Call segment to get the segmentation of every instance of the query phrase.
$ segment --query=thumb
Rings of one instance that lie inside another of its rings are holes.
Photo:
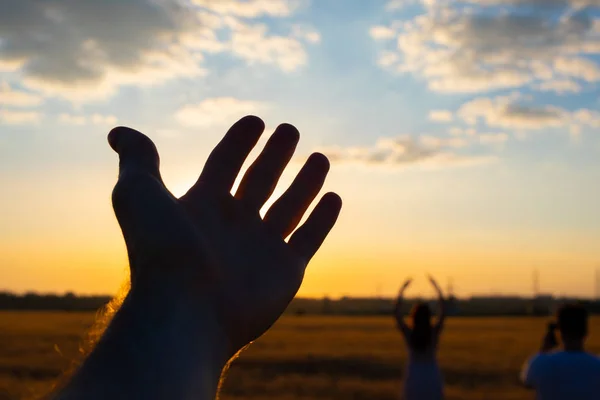
[[[155,145],[148,137],[137,131],[126,127],[119,127],[112,129],[108,136],[109,145],[119,154],[119,177],[112,194],[113,207],[127,246],[130,264],[133,274],[137,264],[145,262],[139,258],[152,257],[154,251],[160,247],[156,245],[163,242],[168,234],[168,222],[176,211],[176,200],[165,187],[160,176],[159,167],[159,156]]]
[[[159,163],[159,156],[155,145],[147,136],[133,129],[125,127],[116,127],[109,132],[108,137],[108,141],[113,150],[118,153],[120,161],[119,164],[119,175],[128,174],[143,173],[151,175],[160,180]]]

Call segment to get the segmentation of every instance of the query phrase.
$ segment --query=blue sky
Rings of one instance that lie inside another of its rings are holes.
[[[10,289],[111,291],[122,277],[124,254],[108,201],[115,174],[116,158],[105,143],[106,132],[114,125],[129,125],[149,135],[160,149],[165,179],[174,192],[181,193],[195,177],[209,151],[230,124],[248,112],[262,116],[271,131],[281,121],[297,125],[303,137],[288,178],[312,150],[329,155],[334,168],[327,189],[340,191],[346,205],[339,224],[307,277],[304,294],[367,294],[384,280],[389,294],[406,274],[420,274],[423,269],[454,279],[462,294],[502,289],[508,292],[528,293],[532,268],[547,268],[547,291],[591,296],[590,276],[599,262],[600,216],[597,211],[599,164],[600,4],[594,0],[337,1],[333,0],[225,0],[100,2],[63,0],[51,3],[6,1],[0,2],[0,177],[8,195],[0,199],[4,211],[0,215],[0,280]],[[51,281],[31,278],[42,271],[62,271],[62,278]],[[103,260],[90,267],[85,259]],[[27,249],[40,248],[35,258]]]

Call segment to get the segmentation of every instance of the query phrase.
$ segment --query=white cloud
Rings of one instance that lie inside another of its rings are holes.
[[[105,97],[113,93],[120,84],[153,84],[180,76],[197,76],[202,70],[198,65],[199,55],[177,43],[182,33],[195,31],[197,18],[176,0],[167,0],[159,2],[148,0],[137,0],[126,2],[101,2],[93,0],[39,2],[32,2],[13,0],[4,5],[0,18],[0,59],[4,62],[20,63],[18,71],[27,87],[51,95],[80,100]]]
[[[391,0],[386,4],[385,9],[388,11],[399,10],[403,8],[408,5],[414,4],[418,2],[418,0]]]
[[[393,168],[400,168],[414,166],[429,168],[439,168],[474,165],[492,162],[498,159],[492,155],[483,155],[461,154],[456,149],[469,145],[464,139],[456,138],[441,138],[430,136],[423,136],[416,138],[407,135],[403,135],[395,138],[381,138],[373,146],[353,147],[346,148],[342,147],[324,148],[319,150],[329,157],[333,163],[347,163],[371,166],[381,166]]]
[[[600,6],[598,0],[459,0],[455,1],[423,0],[424,13],[408,20],[393,21],[389,27],[375,26],[371,35],[379,39],[389,38],[398,57],[397,62],[391,62],[392,58],[388,53],[382,66],[400,73],[410,73],[425,80],[432,91],[452,93],[474,93],[529,86],[543,90],[561,87],[562,92],[574,91],[575,84],[566,85],[565,79],[575,79],[591,82],[600,82],[600,69],[596,57],[600,55],[600,22],[593,8],[583,8],[584,5]],[[557,9],[562,15],[557,19]]]
[[[554,60],[554,70],[558,73],[568,77],[578,78],[590,82],[594,82],[600,80],[600,69],[596,63],[590,60],[578,57],[567,58],[565,57],[561,57]]]
[[[527,99],[517,94],[507,96],[499,96],[492,98],[483,97],[474,99],[462,105],[456,114],[466,123],[473,126],[481,122],[489,127],[495,127],[520,131],[535,130],[545,130],[559,128],[568,129],[572,133],[579,133],[583,127],[600,128],[600,113],[587,109],[569,110],[559,107],[547,105],[532,105]],[[460,128],[452,133],[460,133]]]
[[[562,79],[560,80],[552,80],[543,82],[535,86],[536,89],[543,92],[554,92],[559,94],[574,93],[580,92],[582,90],[582,86],[577,82],[573,80],[569,79]]]
[[[391,39],[396,36],[396,32],[392,29],[390,27],[382,26],[375,26],[371,28],[369,32],[371,37],[375,39]]]
[[[573,125],[578,125],[590,127],[595,128],[600,128],[600,114],[598,111],[594,111],[587,109],[582,109],[575,111],[571,114],[570,119],[570,123]]]
[[[433,110],[429,112],[429,118],[431,121],[438,122],[450,122],[452,121],[454,117],[452,112],[447,110]]]
[[[13,125],[20,125],[35,124],[39,122],[42,118],[42,114],[38,112],[34,111],[29,111],[0,109],[0,124]]]
[[[231,121],[267,108],[266,104],[261,102],[237,99],[232,97],[219,97],[215,98],[210,98],[196,104],[189,104],[185,105],[176,112],[175,117],[181,124],[192,127],[207,127],[217,125],[230,124]]]
[[[560,127],[564,126],[568,112],[561,108],[549,106],[537,106],[525,104],[518,101],[518,96],[500,96],[493,98],[477,98],[466,103],[461,106],[457,114],[468,124],[474,125],[481,119],[487,126],[527,130],[535,130]]]
[[[463,2],[468,3],[484,5],[493,5],[510,6],[519,5],[534,6],[542,9],[553,9],[567,7],[571,7],[578,8],[588,6],[600,6],[600,2],[597,0],[466,0]],[[428,0],[427,3],[434,3],[440,0]]]
[[[283,0],[247,0],[243,1],[235,0],[192,0],[193,3],[219,14],[248,18],[254,18],[266,15],[280,17],[290,16],[297,6],[294,2]]]
[[[397,53],[392,52],[388,51],[383,51],[380,55],[377,63],[382,67],[387,67],[392,65],[396,63],[399,59],[399,57]]]
[[[122,85],[158,85],[173,79],[197,77],[207,74],[204,54],[219,52],[232,55],[246,63],[272,65],[287,72],[295,70],[308,63],[304,43],[317,43],[321,38],[316,30],[301,26],[289,26],[289,35],[273,34],[255,19],[266,15],[273,18],[290,16],[296,8],[293,3],[281,0],[243,0],[195,1],[195,6],[189,2],[177,0],[139,0],[106,2],[93,0],[58,0],[50,2],[36,2],[8,0],[0,13],[0,71],[8,71],[25,88],[50,97],[62,97],[75,102],[105,99],[114,94]]]
[[[101,125],[115,125],[117,122],[117,118],[113,115],[104,115],[96,113],[89,116],[83,115],[76,115],[65,113],[61,113],[58,118],[59,122],[63,123],[63,124],[80,126],[88,124]]]
[[[311,27],[303,25],[295,25],[292,27],[291,36],[300,39],[305,40],[310,43],[317,44],[315,43],[320,43],[321,39],[320,33],[315,29]]]
[[[42,103],[43,100],[42,97],[36,94],[26,92],[13,89],[7,82],[0,81],[0,105],[18,107],[29,107],[36,106]]]
[[[266,25],[262,24],[249,25],[239,22],[232,31],[229,45],[232,53],[237,56],[252,64],[256,63],[271,64],[279,66],[283,71],[290,72],[296,70],[307,63],[307,55],[301,42],[293,37],[268,35],[268,29]]]
[[[470,143],[467,139],[460,137],[448,137],[450,138],[427,135],[421,135],[420,140],[421,144],[431,148],[455,148],[455,149],[467,147]]]

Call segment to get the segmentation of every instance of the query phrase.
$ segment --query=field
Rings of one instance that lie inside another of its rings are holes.
[[[401,339],[395,330],[391,318],[371,317],[344,317],[290,316],[283,318],[263,337],[251,346],[233,365],[226,379],[222,396],[223,400],[264,399],[399,399],[405,353]],[[517,376],[524,359],[537,348],[545,327],[545,319],[513,318],[453,318],[448,323],[441,345],[440,360],[444,373],[448,399],[531,399],[532,394],[518,386]],[[0,400],[30,399],[43,392],[69,364],[70,359],[76,355],[83,336],[95,317],[92,313],[0,312]],[[600,353],[600,335],[590,337],[589,346],[593,352]],[[600,332],[600,319],[593,320],[591,332]]]

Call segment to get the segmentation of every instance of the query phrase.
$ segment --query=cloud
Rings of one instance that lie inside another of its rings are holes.
[[[311,27],[303,25],[294,25],[291,32],[291,36],[301,39],[305,40],[310,43],[317,44],[315,43],[320,43],[321,39],[320,33],[318,31]]]
[[[582,86],[577,82],[573,80],[569,79],[563,79],[557,80],[543,82],[534,87],[541,92],[554,92],[560,94],[573,93],[577,93],[582,90]]]
[[[568,112],[558,107],[529,105],[518,102],[518,96],[500,96],[493,98],[477,98],[462,105],[458,111],[457,115],[470,125],[474,125],[481,119],[487,126],[518,129],[523,130],[535,130],[560,127],[564,126]]]
[[[293,71],[308,63],[304,43],[317,43],[320,37],[317,31],[304,27],[288,28],[289,34],[272,34],[266,26],[255,19],[266,15],[272,18],[288,17],[297,9],[291,3],[281,0],[236,0],[202,1],[160,0],[103,1],[89,0],[60,0],[45,2],[6,0],[0,13],[0,71],[8,71],[27,89],[48,97],[60,97],[76,102],[104,99],[112,95],[122,86],[158,85],[173,79],[198,77],[207,74],[205,54],[221,52],[235,57],[246,63],[272,65],[286,72]]]
[[[497,127],[522,131],[529,130],[545,130],[559,128],[568,128],[573,133],[577,133],[584,127],[590,127],[595,128],[600,127],[600,113],[587,109],[569,110],[559,107],[548,105],[535,105],[528,103],[528,99],[516,94],[506,96],[499,96],[491,98],[485,97],[476,98],[462,105],[456,114],[466,123],[473,126],[480,122],[489,127]]]
[[[26,92],[13,89],[7,82],[0,82],[0,105],[18,107],[29,107],[36,106],[42,103],[43,100],[42,97],[36,94]]]
[[[71,125],[80,126],[88,124],[101,125],[115,125],[117,122],[117,118],[113,115],[104,115],[96,113],[89,116],[83,115],[76,115],[65,113],[63,113],[58,116],[59,123],[60,122],[67,125]]]
[[[448,133],[453,137],[457,139],[463,140],[459,142],[453,142],[457,145],[462,145],[462,147],[475,144],[495,146],[496,147],[500,147],[506,143],[510,138],[508,134],[503,132],[498,132],[488,131],[478,132],[478,130],[473,127],[464,128],[455,126],[449,129]]]
[[[513,5],[514,6],[535,6],[542,10],[569,7],[579,8],[589,6],[599,6],[600,2],[597,0],[466,0],[463,2],[473,4],[501,6]],[[426,3],[435,3],[437,0],[430,0]]]
[[[292,72],[307,63],[307,55],[304,49],[302,42],[292,37],[280,36],[272,36],[267,34],[268,30],[267,26],[263,24],[248,25],[238,22],[232,31],[229,45],[232,53],[251,64],[259,63],[276,65],[286,72]]]
[[[391,39],[395,37],[396,36],[396,32],[392,29],[390,27],[382,26],[375,26],[371,28],[369,32],[371,37],[375,39]]]
[[[295,9],[298,6],[292,2],[284,0],[248,0],[244,1],[234,0],[191,0],[195,4],[218,14],[238,16],[236,17],[253,18],[260,17],[264,15],[282,17],[289,16]]]
[[[233,97],[217,97],[208,99],[196,104],[187,104],[180,108],[175,114],[175,119],[183,125],[191,127],[206,127],[231,123],[231,121],[267,108],[266,104],[261,102],[237,99]]]
[[[393,52],[387,51],[383,51],[380,55],[377,62],[379,66],[384,67],[388,67],[396,63],[399,59],[400,58],[398,54]]]
[[[388,11],[399,10],[403,8],[408,5],[414,4],[418,2],[418,0],[391,0],[386,4],[385,9]]]
[[[489,155],[460,154],[455,149],[467,146],[467,142],[459,138],[439,138],[431,136],[424,136],[417,138],[407,135],[403,135],[395,138],[380,138],[373,146],[355,147],[337,147],[318,149],[328,156],[333,163],[346,163],[370,166],[383,166],[393,168],[400,168],[412,166],[418,166],[428,168],[438,168],[475,165],[493,162],[497,160],[497,156]]]
[[[438,149],[443,148],[452,148],[457,149],[466,147],[470,144],[468,140],[464,138],[458,137],[442,137],[427,135],[420,135],[420,143],[426,147]]]
[[[429,118],[431,121],[438,122],[450,122],[454,119],[452,112],[447,110],[433,110],[429,112]]]
[[[29,111],[0,109],[0,124],[11,125],[20,125],[37,124],[42,119],[42,114],[38,112],[34,111]]]
[[[569,58],[561,57],[554,60],[554,70],[566,77],[578,78],[588,82],[594,82],[600,80],[600,69],[596,63],[588,59],[577,57]]]
[[[46,94],[58,95],[69,98],[103,97],[114,92],[119,84],[149,84],[179,76],[195,76],[201,72],[198,62],[198,56],[178,43],[181,33],[195,31],[196,18],[176,0],[155,1],[139,0],[124,2],[100,2],[93,0],[67,0],[48,2],[36,2],[9,0],[0,14],[0,58],[5,62],[20,63],[19,71],[24,77],[23,82],[26,86]]]
[[[565,79],[590,82],[600,82],[600,73],[597,58],[600,54],[600,22],[596,12],[600,3],[596,0],[460,0],[451,2],[439,0],[422,0],[424,13],[407,20],[393,21],[388,27],[376,26],[372,28],[371,35],[379,39],[389,38],[392,47],[384,51],[397,53],[397,61],[392,63],[390,54],[386,55],[386,64],[379,61],[379,65],[399,73],[409,73],[426,81],[429,88],[435,92],[458,93],[474,93],[529,86],[545,90],[562,86],[562,91],[573,91],[573,83],[566,89]]]

